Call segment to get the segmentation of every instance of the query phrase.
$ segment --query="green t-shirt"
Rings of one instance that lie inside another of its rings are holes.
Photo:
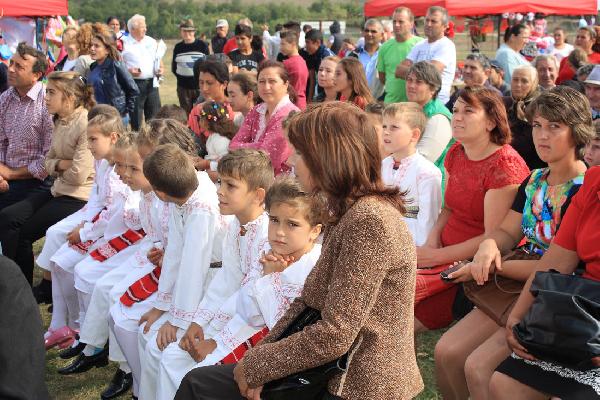
[[[424,39],[417,36],[413,36],[405,42],[398,42],[393,38],[388,40],[380,47],[377,67],[378,71],[385,73],[385,89],[386,95],[384,101],[386,103],[404,102],[407,101],[405,85],[405,80],[396,78],[395,73],[396,67],[405,60],[413,46]]]

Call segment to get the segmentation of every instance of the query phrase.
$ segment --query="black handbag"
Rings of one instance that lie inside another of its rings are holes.
[[[590,362],[591,358],[600,356],[600,282],[584,278],[577,275],[566,275],[553,270],[546,272],[537,272],[532,283],[530,290],[535,299],[528,312],[520,323],[512,327],[517,340],[533,355],[541,360],[553,362],[572,368],[580,370],[595,368]]]
[[[320,399],[327,393],[327,384],[332,377],[339,373],[345,372],[347,368],[347,353],[339,358],[323,365],[293,374],[283,378],[266,383],[263,387],[261,394],[262,400],[301,400]],[[298,315],[282,333],[277,340],[283,339],[296,333],[301,331],[306,327],[315,323],[321,319],[320,311],[307,307]]]

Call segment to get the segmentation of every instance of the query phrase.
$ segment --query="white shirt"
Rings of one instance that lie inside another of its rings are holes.
[[[406,58],[414,63],[421,61],[436,61],[441,63],[445,66],[442,75],[442,86],[438,97],[443,103],[447,103],[450,97],[451,87],[455,77],[456,67],[456,48],[454,43],[446,37],[444,37],[434,42],[430,43],[427,39],[416,44],[411,50]]]
[[[382,162],[382,179],[386,185],[398,187],[402,192],[406,191],[406,212],[404,219],[412,235],[416,245],[420,246],[424,244],[440,213],[442,202],[442,193],[441,189],[442,175],[439,169],[431,162],[417,152],[412,155],[401,160],[398,169],[393,170],[394,160],[392,156],[386,157]]]
[[[189,199],[182,206],[171,204],[168,239],[169,243],[165,251],[155,307],[169,313],[169,323],[182,329],[187,329],[205,292],[208,285],[210,262],[221,261],[221,245],[228,220],[221,216],[219,211],[216,187],[205,172],[198,172],[198,187]]]
[[[565,43],[563,48],[562,49],[558,49],[553,46],[549,49],[549,54],[554,55],[559,63],[560,63],[562,59],[566,57],[574,50],[574,46],[570,44]]]
[[[216,274],[198,308],[193,322],[201,326],[206,330],[209,324],[214,325],[212,321],[228,298],[238,291],[242,284],[251,273],[253,267],[259,263],[262,248],[267,241],[269,220],[267,214],[263,213],[256,219],[244,225],[246,232],[244,236],[240,236],[240,225],[237,219],[231,222],[222,244],[223,248],[223,256],[222,267]]]
[[[131,68],[141,68],[141,75],[134,77],[134,79],[149,79],[154,77],[154,67],[155,57],[158,46],[156,40],[147,35],[139,42],[130,35],[123,38],[123,44],[124,48],[122,53],[123,59],[128,69]]]
[[[427,122],[426,127],[417,145],[417,149],[421,155],[433,163],[436,162],[448,144],[452,137],[452,131],[450,123],[447,117],[441,114],[437,114],[429,118]]]

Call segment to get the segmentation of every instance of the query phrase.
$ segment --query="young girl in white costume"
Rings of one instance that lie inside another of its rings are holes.
[[[107,224],[114,209],[114,196],[126,188],[115,170],[112,152],[112,148],[124,130],[121,119],[118,115],[104,114],[98,114],[88,122],[87,133],[88,145],[96,162],[96,173],[92,196],[88,205],[84,207],[81,216],[76,226],[67,233],[65,240],[48,260],[48,256],[58,243],[59,234],[52,234],[47,239],[46,252],[37,259],[42,267],[46,266],[52,271],[53,298],[54,310],[48,332],[44,335],[46,349],[59,345],[66,347],[73,341],[79,328],[79,305],[74,285],[73,269],[76,263],[83,259],[96,240],[103,236]],[[65,226],[71,225],[74,221],[68,217]]]
[[[193,368],[220,363],[234,363],[241,359],[246,351],[264,337],[286,311],[293,300],[300,295],[306,278],[320,257],[321,245],[315,243],[321,231],[321,222],[322,211],[315,199],[306,194],[295,180],[289,177],[282,177],[275,182],[267,194],[265,202],[269,216],[268,241],[262,248],[263,257],[256,261],[244,279],[241,288],[224,303],[205,331],[205,340],[186,343],[188,354],[172,346],[165,350],[162,358],[158,375],[157,399],[172,399],[181,381],[187,372]]]

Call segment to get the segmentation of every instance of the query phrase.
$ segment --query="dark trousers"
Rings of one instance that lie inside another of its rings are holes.
[[[39,187],[45,183],[37,179],[27,179],[25,180],[17,180],[9,182],[9,191],[4,193],[0,193],[0,211],[4,208],[20,201],[27,197],[33,190]],[[47,182],[46,185],[51,184],[52,180],[48,180],[48,184]]]
[[[237,384],[234,380],[233,373],[236,364],[228,364],[226,365],[218,365],[196,368],[187,373],[183,379],[175,396],[175,400],[245,400],[240,393]],[[342,399],[338,397],[327,393],[320,399],[309,399],[312,400],[329,400]]]
[[[33,278],[34,259],[32,245],[36,241],[45,236],[47,229],[51,226],[82,208],[86,202],[69,196],[53,197],[48,187],[41,187],[31,192],[26,198],[21,201],[3,209],[0,213],[0,237],[3,255],[12,259],[18,264],[26,278],[31,285]]]
[[[144,80],[135,80],[139,90],[139,95],[136,100],[136,105],[132,114],[130,122],[133,130],[138,131],[142,125],[142,116],[147,123],[159,111],[161,104],[158,88],[153,87],[153,79],[146,79]]]
[[[185,111],[189,114],[197,98],[199,97],[200,93],[199,89],[189,89],[181,86],[177,86],[177,93],[180,105]]]

